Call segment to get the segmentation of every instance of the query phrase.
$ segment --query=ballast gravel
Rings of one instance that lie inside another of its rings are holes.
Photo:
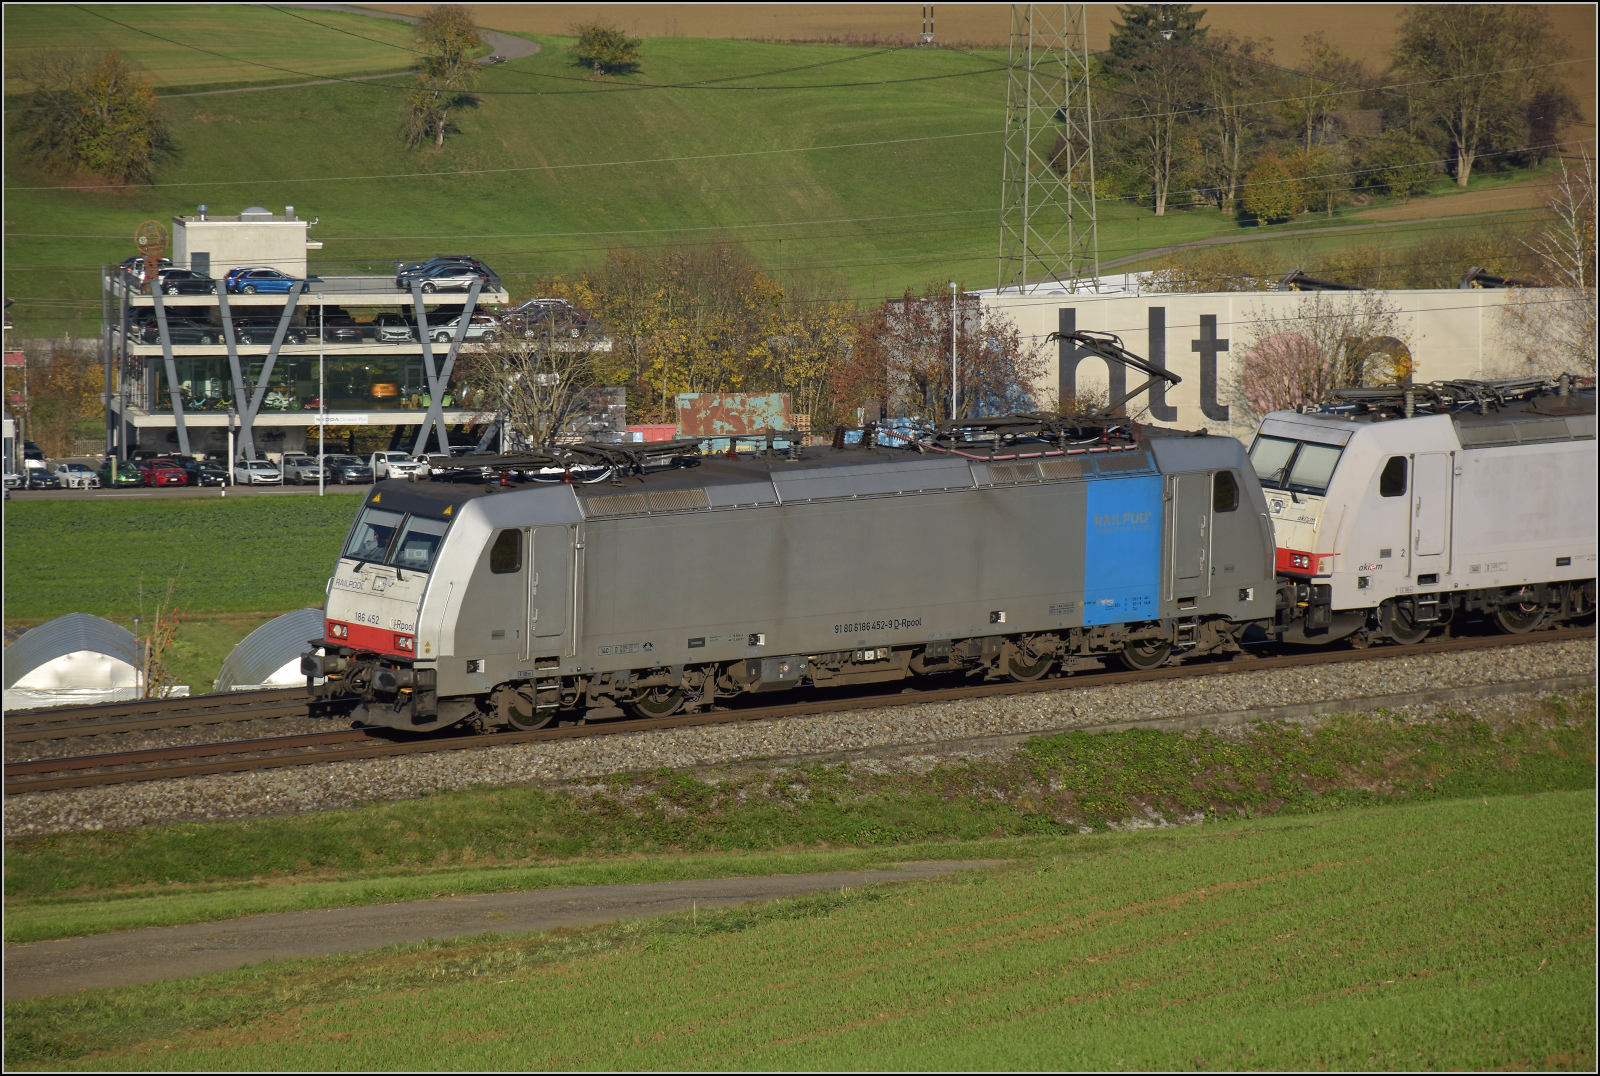
[[[6,837],[314,812],[482,786],[579,784],[611,773],[694,768],[907,744],[904,765],[919,769],[938,761],[988,752],[955,750],[940,757],[923,746],[928,742],[1086,727],[1116,722],[1367,698],[1398,693],[1594,674],[1596,653],[1593,639],[1288,669],[1269,670],[894,707],[389,758],[326,763],[300,767],[18,795],[5,800]],[[895,765],[892,757],[879,759],[875,765]]]

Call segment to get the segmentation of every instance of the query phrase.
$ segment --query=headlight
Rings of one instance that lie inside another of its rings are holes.
[[[349,629],[347,625],[329,621],[327,634],[328,638],[347,639],[349,635]]]
[[[414,653],[414,637],[410,635],[400,634],[394,634],[394,645],[396,650],[410,653]]]

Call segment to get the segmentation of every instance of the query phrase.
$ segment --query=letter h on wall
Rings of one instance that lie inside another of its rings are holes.
[[[1065,412],[1070,408],[1076,410],[1075,403],[1077,392],[1077,368],[1083,359],[1097,356],[1080,347],[1061,341],[1059,345],[1059,361],[1058,410]],[[1126,393],[1126,368],[1120,364],[1108,364],[1108,399],[1116,400]],[[1061,333],[1070,333],[1076,331],[1076,312],[1074,308],[1059,308],[1058,313],[1058,327]]]

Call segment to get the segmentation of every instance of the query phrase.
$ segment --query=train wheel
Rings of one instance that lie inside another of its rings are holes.
[[[1014,651],[1007,662],[1007,671],[1012,680],[1019,682],[1030,682],[1039,680],[1048,673],[1054,662],[1053,656],[1047,655],[1040,657],[1032,664],[1028,664],[1024,654]]]
[[[1419,643],[1425,640],[1430,633],[1432,625],[1427,623],[1416,623],[1413,619],[1413,610],[1409,603],[1392,601],[1384,603],[1380,610],[1380,626],[1389,638],[1404,645]]]
[[[502,722],[517,731],[531,731],[541,729],[549,725],[555,719],[556,711],[554,707],[539,709],[531,692],[525,691],[508,692],[502,696],[498,709],[498,716]]]
[[[679,711],[684,706],[685,698],[682,688],[656,687],[648,690],[627,705],[638,716],[644,718],[657,718],[669,716]]]
[[[1139,640],[1126,643],[1120,656],[1123,663],[1131,670],[1142,671],[1154,669],[1166,663],[1171,654],[1172,646],[1170,642],[1163,640]]]
[[[1494,617],[1496,623],[1505,633],[1520,634],[1534,631],[1545,619],[1546,611],[1542,603],[1538,601],[1536,588],[1525,586],[1518,588],[1509,588],[1503,592],[1501,604],[1497,607]]]

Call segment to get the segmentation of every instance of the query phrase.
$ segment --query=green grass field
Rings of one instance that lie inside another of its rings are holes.
[[[358,505],[357,494],[331,494],[322,498],[307,496],[70,501],[44,500],[9,503],[4,514],[6,622],[30,624],[71,612],[85,612],[123,621],[138,613],[141,582],[146,616],[152,614],[170,579],[176,577],[175,603],[193,614],[272,613],[321,604],[330,571]]]
[[[333,11],[296,11],[268,7],[239,6],[224,11],[215,5],[74,5],[7,4],[4,14],[7,95],[29,91],[32,65],[71,51],[115,49],[150,78],[159,93],[188,92],[207,88],[404,71],[414,63],[410,26],[399,21]]]
[[[973,858],[1038,854],[1039,844],[1138,818],[1222,821],[1271,814],[1317,815],[1355,806],[1582,789],[1593,787],[1594,695],[1552,699],[1513,722],[1490,724],[1461,713],[1426,723],[1377,717],[1336,718],[1308,730],[1286,725],[1259,725],[1242,737],[1135,731],[1105,735],[1080,732],[1039,739],[1008,761],[949,765],[924,775],[880,775],[861,768],[819,766],[775,776],[762,771],[615,776],[596,792],[512,787],[443,793],[415,800],[297,816],[58,835],[9,841],[6,868],[6,941],[15,942],[279,911],[387,902],[598,881],[639,881],[775,871],[843,868],[894,858]],[[815,857],[841,848],[860,850],[844,860]]]
[[[1594,795],[1590,791],[1496,798],[1063,840],[1005,868],[966,872],[949,878],[580,931],[404,947],[319,960],[260,965],[205,978],[7,1003],[7,1064],[82,1069],[883,1069],[1506,1068],[1585,1069],[1594,1065]]]
[[[900,51],[678,38],[647,38],[640,72],[601,83],[586,78],[564,53],[567,38],[540,38],[545,51],[485,71],[479,107],[459,114],[459,130],[441,152],[405,150],[394,134],[399,83],[361,83],[170,99],[167,104],[181,150],[152,187],[125,191],[62,190],[8,156],[5,286],[29,335],[97,332],[96,266],[127,257],[137,222],[191,211],[202,200],[220,214],[251,205],[295,205],[325,244],[314,271],[387,271],[393,259],[470,249],[501,271],[515,296],[528,292],[538,280],[596,263],[609,245],[654,246],[729,236],[743,241],[779,275],[819,275],[853,297],[874,298],[940,279],[989,288],[995,283],[1004,80],[1001,54],[915,49]],[[1213,210],[1178,210],[1161,220],[1133,205],[1103,201],[1098,212],[1102,259],[1217,235],[1242,234],[1239,224]],[[240,8],[179,8],[184,35],[208,42],[212,27],[231,35]],[[306,49],[329,58],[363,45],[355,38],[306,26]],[[23,22],[7,47],[26,50],[43,29]],[[1348,222],[1342,213],[1296,221],[1300,229]],[[292,19],[263,8],[249,19]],[[138,8],[126,14],[130,25],[145,26]],[[365,20],[394,34],[399,23]],[[1404,242],[1404,229],[1393,229],[1385,241]]]

